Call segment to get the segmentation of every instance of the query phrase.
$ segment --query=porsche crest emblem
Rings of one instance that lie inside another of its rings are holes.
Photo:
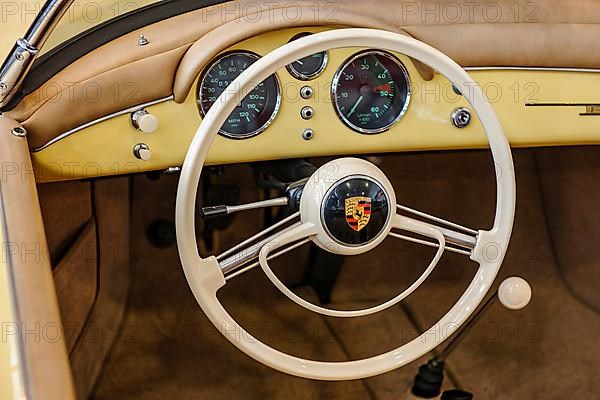
[[[371,198],[363,196],[356,196],[345,199],[345,213],[346,221],[353,230],[359,231],[368,225],[371,214]]]

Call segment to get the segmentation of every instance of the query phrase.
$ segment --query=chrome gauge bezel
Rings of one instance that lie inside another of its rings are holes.
[[[196,93],[196,101],[202,120],[205,117],[208,110],[205,110],[201,100],[202,92],[204,85],[206,74],[217,64],[227,57],[231,56],[240,55],[247,56],[256,60],[260,59],[261,56],[252,52],[244,50],[234,50],[220,55],[207,64],[202,73],[198,82]],[[241,134],[234,134],[219,128],[219,135],[232,139],[240,140],[250,138],[256,136],[264,131],[269,127],[276,117],[280,108],[282,99],[281,84],[278,76],[275,72],[272,76],[274,76],[277,92],[275,107],[269,119],[260,127],[253,131]]]
[[[307,81],[312,80],[318,77],[324,71],[327,66],[328,62],[328,52],[324,51],[323,59],[322,64],[319,70],[312,74],[304,74],[298,71],[293,67],[293,63],[287,65],[286,68],[290,75],[295,78],[302,81]]]
[[[384,132],[388,130],[400,120],[405,114],[409,106],[411,98],[411,83],[409,74],[407,69],[400,59],[389,52],[381,50],[369,49],[355,53],[345,60],[336,72],[332,81],[331,92],[332,102],[336,113],[339,119],[348,127],[362,134],[376,134]],[[403,74],[407,84],[407,91],[405,103],[399,113],[394,120],[382,127],[374,129],[368,129],[357,126],[348,120],[339,109],[337,97],[337,89],[340,77],[345,68],[350,64],[356,60],[367,55],[376,55],[385,57],[389,59],[397,65]]]
[[[323,58],[322,63],[319,69],[315,72],[311,74],[304,74],[298,71],[293,67],[293,63],[286,65],[286,69],[291,76],[299,80],[304,81],[308,81],[317,78],[324,71],[327,66],[329,58],[328,50],[324,50],[326,51],[316,53],[314,54],[323,53]],[[313,34],[312,32],[302,32],[292,37],[288,43],[300,38],[306,36]]]

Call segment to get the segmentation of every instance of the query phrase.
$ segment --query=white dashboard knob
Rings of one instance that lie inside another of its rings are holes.
[[[143,143],[139,143],[141,144],[136,144],[133,151],[135,157],[141,160],[146,161],[150,160],[152,156],[152,152],[151,151],[147,145]]]
[[[532,291],[528,282],[520,277],[509,277],[502,282],[498,290],[498,296],[501,303],[507,308],[511,310],[520,310],[529,304],[532,296]]]
[[[134,112],[131,116],[131,121],[134,128],[141,131],[145,133],[152,133],[158,129],[159,122],[157,117],[144,109]]]

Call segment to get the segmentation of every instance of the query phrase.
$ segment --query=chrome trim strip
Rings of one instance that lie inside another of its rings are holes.
[[[560,67],[523,67],[501,66],[484,66],[480,67],[463,67],[467,71],[482,71],[505,70],[511,70],[534,71],[545,71],[568,72],[577,72],[596,73],[600,73],[600,69],[588,68],[582,68]]]
[[[530,107],[579,107],[596,106],[594,107],[600,106],[600,103],[592,103],[594,102],[585,103],[577,102],[579,103],[563,102],[565,103],[555,102],[545,102],[531,103],[527,102],[529,103],[525,103],[525,106]]]
[[[47,39],[74,0],[47,0],[29,28],[24,38],[18,39],[2,65],[0,72],[0,106],[6,105],[12,98],[18,90],[22,82]]]
[[[99,118],[81,125],[61,134],[39,147],[30,149],[31,152],[38,152],[67,137],[77,132],[97,124],[121,115],[132,113],[141,109],[165,102],[173,100],[173,95],[145,103],[128,108]]]

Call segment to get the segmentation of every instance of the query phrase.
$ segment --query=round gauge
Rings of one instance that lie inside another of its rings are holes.
[[[275,117],[279,108],[281,97],[279,84],[275,75],[271,75],[248,93],[229,116],[221,128],[219,133],[227,137],[238,139],[248,138],[256,135],[265,130]],[[233,52],[222,56],[214,61],[204,72],[199,84],[197,96],[201,114],[203,118],[210,108],[231,83],[249,66],[259,59],[258,55],[248,52]]]
[[[332,84],[332,94],[334,106],[341,120],[349,127],[361,133],[369,134],[382,132],[388,129],[403,116],[408,106],[410,98],[410,92],[408,74],[403,64],[394,55],[381,51],[369,50],[354,55],[343,64],[334,77]]]
[[[327,64],[328,55],[326,51],[316,53],[301,59],[297,60],[286,66],[287,69],[290,74],[297,79],[302,80],[309,80],[318,76],[325,68]],[[290,41],[292,41],[311,34],[310,32],[303,32],[293,37]]]

